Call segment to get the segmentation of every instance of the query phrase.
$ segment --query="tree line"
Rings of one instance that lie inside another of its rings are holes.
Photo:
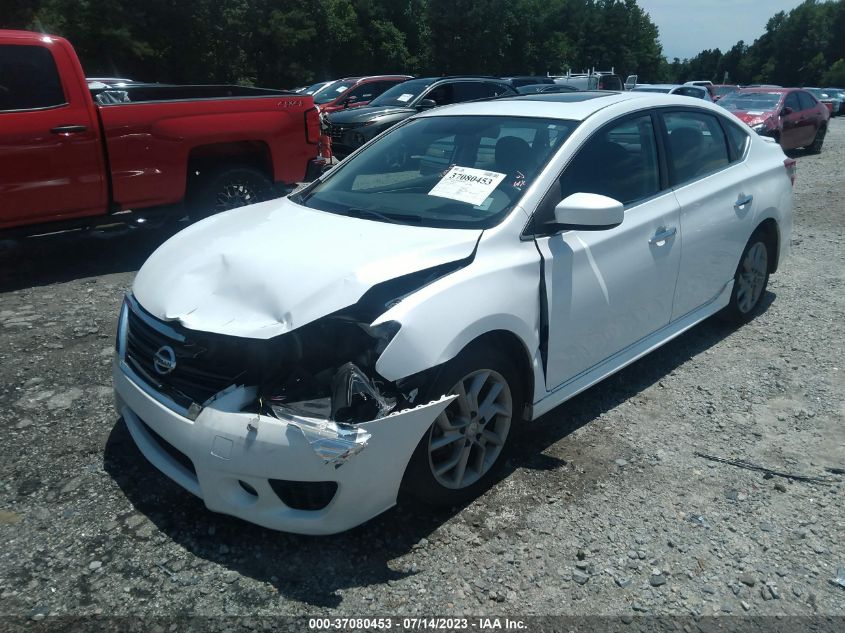
[[[65,36],[75,45],[88,76],[123,76],[144,81],[183,83],[234,83],[285,88],[343,76],[402,72],[415,75],[474,74],[496,75],[561,73],[571,70],[614,68],[622,77],[637,73],[641,82],[682,82],[689,79],[710,79],[715,82],[844,85],[845,81],[845,0],[807,0],[789,13],[779,12],[769,20],[764,34],[750,45],[741,41],[724,53],[717,48],[705,50],[691,59],[666,61],[659,43],[657,27],[635,0],[188,0],[12,0],[0,6],[0,27],[32,29]]]
[[[807,0],[789,12],[777,12],[767,23],[765,33],[749,45],[741,40],[724,53],[717,48],[705,50],[689,60],[674,59],[669,68],[669,78],[680,82],[691,79],[709,79],[717,83],[734,83],[745,84],[758,83],[791,86],[830,86],[845,87],[845,0],[827,1]]]
[[[634,0],[189,0],[12,0],[17,3],[0,9],[0,23],[7,28],[28,28],[65,36],[75,45],[88,76],[122,76],[145,81],[201,83],[234,82],[272,87],[290,87],[342,76],[399,72],[417,75],[557,73],[591,67],[614,68],[621,74],[637,71],[644,75],[655,75],[663,62],[657,28]]]

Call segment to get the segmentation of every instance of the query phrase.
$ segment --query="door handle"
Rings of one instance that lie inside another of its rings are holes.
[[[87,126],[83,125],[64,125],[62,126],[58,126],[51,129],[50,132],[54,134],[79,133],[87,131]]]
[[[660,246],[675,235],[677,231],[677,227],[672,227],[670,228],[660,227],[657,232],[649,240],[649,245],[656,245]]]
[[[753,195],[740,195],[740,196],[735,203],[734,207],[737,211],[742,210],[742,208],[753,201]]]

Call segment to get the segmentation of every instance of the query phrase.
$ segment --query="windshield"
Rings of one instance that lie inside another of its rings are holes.
[[[738,92],[727,95],[718,101],[719,105],[731,111],[766,111],[775,110],[782,97],[782,93],[776,92]]]
[[[392,106],[407,107],[412,102],[429,86],[434,83],[434,79],[419,79],[406,81],[389,89],[369,103],[370,106]]]
[[[464,228],[487,228],[498,223],[517,202],[555,152],[578,124],[574,121],[502,116],[439,116],[415,119],[379,137],[357,155],[343,162],[327,175],[326,180],[291,197],[294,202],[315,209],[374,220],[437,227]]]
[[[319,90],[332,83],[335,83],[332,81],[322,81],[324,82],[319,82],[312,85],[307,88],[302,92],[305,94],[312,95]]]
[[[321,104],[333,101],[350,88],[355,85],[356,81],[352,80],[350,81],[341,81],[333,82],[316,91],[313,95],[314,103]]]
[[[716,86],[716,93],[721,96],[722,96],[738,91],[738,88],[733,86]]]

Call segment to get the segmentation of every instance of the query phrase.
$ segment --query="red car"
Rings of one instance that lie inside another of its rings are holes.
[[[377,75],[379,76],[355,77],[349,77],[331,82],[313,94],[314,102],[322,113],[329,113],[353,107],[363,106],[390,88],[411,78],[409,75]]]
[[[0,231],[45,232],[70,228],[86,228],[123,221],[182,218],[187,210],[191,219],[256,201],[279,188],[288,188],[305,179],[309,170],[319,168],[318,152],[319,118],[311,97],[283,91],[231,86],[174,86],[135,83],[90,89],[73,47],[63,38],[31,32],[0,30]]]
[[[712,86],[714,93],[713,100],[717,101],[729,94],[736,92],[741,88],[737,85],[727,84],[716,84]]]
[[[718,104],[731,112],[759,134],[773,138],[785,149],[804,148],[813,154],[821,151],[830,116],[828,109],[806,90],[794,88],[750,88],[731,93],[719,100]]]

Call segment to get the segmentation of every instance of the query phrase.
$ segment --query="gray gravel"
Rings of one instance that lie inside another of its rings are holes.
[[[801,474],[826,475],[825,467],[845,467],[845,292],[845,176],[845,119],[835,119],[820,157],[799,154],[793,257],[771,281],[766,313],[739,330],[712,319],[531,425],[499,483],[469,506],[434,515],[407,502],[354,531],[336,537],[312,538],[274,532],[206,511],[202,503],[158,473],[137,451],[113,409],[109,369],[118,306],[136,270],[164,236],[154,233],[52,238],[0,246],[0,424],[4,439],[0,486],[0,613],[37,619],[54,614],[176,615],[369,614],[605,614],[630,622],[632,615],[845,615],[845,589],[832,581],[845,562],[843,476],[830,486],[789,481],[694,457],[696,450]]]

